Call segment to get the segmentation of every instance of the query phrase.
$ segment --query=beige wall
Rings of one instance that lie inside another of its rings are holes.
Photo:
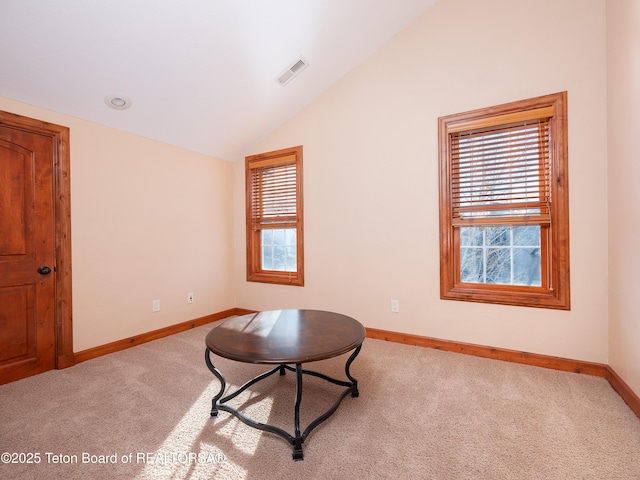
[[[254,153],[303,144],[304,156],[306,286],[301,288],[247,283],[245,279],[243,163],[234,163],[236,292],[239,306],[256,309],[299,307],[335,310],[354,316],[368,327],[604,363],[608,362],[607,231],[596,226],[607,224],[605,0],[484,0],[440,0],[433,8],[254,149]],[[565,90],[569,93],[569,122],[572,308],[570,312],[439,300],[437,120],[440,116]],[[400,300],[400,313],[390,313],[390,299]],[[312,67],[303,75],[313,75]]]
[[[231,258],[232,244],[231,164],[223,161],[17,102],[0,97],[0,109],[69,127],[71,140],[71,176],[73,315],[74,348],[76,352],[234,307]],[[161,312],[152,313],[152,299],[161,299]],[[186,301],[188,291],[195,293],[195,302],[189,305]]]
[[[609,316],[610,325],[609,364],[639,396],[640,394],[640,252],[638,245],[640,208],[640,75],[640,3],[636,0],[609,0],[607,4],[608,104],[609,220],[609,297],[610,301]]]
[[[640,391],[638,310],[635,247],[627,219],[634,217],[635,202],[619,195],[626,184],[634,196],[638,151],[638,66],[637,1],[609,0],[609,38],[605,33],[605,0],[570,0],[441,0],[428,12],[248,154],[301,144],[304,148],[306,244],[306,286],[301,288],[247,283],[245,279],[244,163],[233,164],[0,97],[0,109],[67,126],[71,129],[74,349],[78,351],[237,306],[258,309],[300,307],[337,310],[354,316],[370,327],[611,364],[636,391]],[[439,300],[437,137],[438,116],[565,90],[569,92],[569,122],[572,302],[571,312]],[[606,39],[609,43],[609,105],[605,94],[607,87]],[[151,314],[151,300],[160,298],[162,312]],[[389,300],[400,300],[400,313],[390,313]],[[195,291],[196,303],[187,306],[185,293]],[[609,143],[607,152],[607,107],[609,111]],[[596,227],[608,223],[612,234]]]

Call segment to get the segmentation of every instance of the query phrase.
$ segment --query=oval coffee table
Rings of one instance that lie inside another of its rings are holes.
[[[221,381],[221,390],[212,400],[211,417],[217,417],[219,410],[227,411],[249,426],[278,435],[288,441],[293,447],[293,460],[303,460],[302,444],[312,430],[331,416],[349,393],[353,398],[358,396],[357,380],[350,374],[350,366],[360,351],[365,335],[365,328],[353,318],[336,313],[314,310],[274,310],[231,318],[212,329],[206,337],[205,361],[209,369]],[[261,423],[247,417],[235,408],[225,404],[251,386],[277,372],[284,376],[287,369],[296,373],[296,398],[294,408],[294,435],[276,426]],[[302,398],[302,382],[303,374],[311,375],[346,388],[331,408],[309,424],[301,434],[300,428],[300,406]],[[222,398],[226,385],[223,375],[212,363],[211,353],[232,360],[249,363],[278,365],[276,367],[248,381],[234,392]],[[354,350],[346,361],[345,372],[349,381],[339,380],[320,373],[302,368],[302,364],[331,358]]]

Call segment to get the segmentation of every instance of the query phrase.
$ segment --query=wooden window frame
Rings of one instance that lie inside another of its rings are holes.
[[[447,116],[439,118],[440,267],[440,295],[441,299],[570,310],[569,225],[567,110],[567,91],[553,94]],[[465,283],[460,280],[460,224],[454,220],[452,181],[451,134],[466,129],[471,130],[489,125],[504,125],[531,117],[533,110],[544,109],[550,113],[550,192],[549,211],[550,221],[538,223],[534,219],[528,224],[541,226],[541,268],[542,286],[527,286],[477,283]]]
[[[246,199],[246,224],[247,246],[246,256],[247,274],[247,281],[276,284],[299,286],[304,286],[304,242],[302,161],[303,157],[303,146],[297,146],[279,150],[245,157]],[[295,165],[295,214],[288,213],[287,218],[273,220],[269,226],[277,228],[296,228],[296,271],[292,272],[262,269],[262,258],[261,231],[264,224],[260,221],[262,215],[259,211],[259,189],[253,179],[253,172],[261,168],[277,168],[286,165]]]

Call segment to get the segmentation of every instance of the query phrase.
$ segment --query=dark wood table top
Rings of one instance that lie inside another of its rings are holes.
[[[337,313],[314,310],[275,310],[261,312],[228,319],[210,331],[205,340],[207,348],[216,355],[233,360],[249,363],[268,364],[293,364],[317,361],[341,355],[361,345],[365,337],[365,328],[353,318]]]

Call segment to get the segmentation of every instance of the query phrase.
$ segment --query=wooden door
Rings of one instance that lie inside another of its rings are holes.
[[[49,370],[56,366],[55,282],[56,266],[54,195],[54,149],[52,137],[0,124],[0,384]]]

